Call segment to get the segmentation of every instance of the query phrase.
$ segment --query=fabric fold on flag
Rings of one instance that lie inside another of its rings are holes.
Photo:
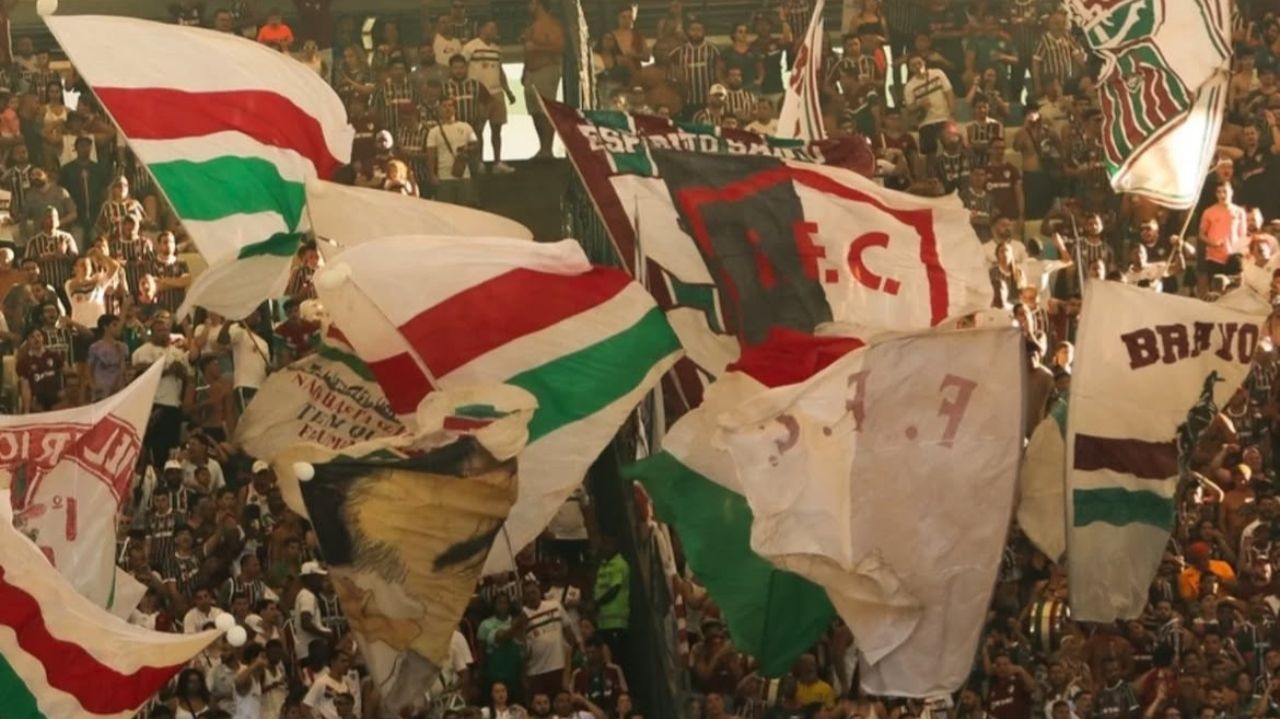
[[[1177,487],[1181,476],[1198,468],[1189,462],[1195,442],[1247,376],[1260,339],[1260,324],[1271,311],[1268,304],[1255,297],[1252,311],[1161,293],[1113,282],[1091,281],[1085,289],[1071,389],[1066,438],[1067,482],[1067,549],[1072,617],[1079,621],[1107,622],[1138,617],[1146,605],[1149,587],[1156,575],[1175,520]],[[1233,297],[1241,304],[1251,295],[1236,293]]]
[[[163,370],[163,363],[156,363],[117,394],[87,406],[44,413],[0,416],[0,489],[11,490],[14,526],[38,545],[43,554],[82,595],[100,607],[113,609],[116,537],[116,515],[128,495]]]
[[[306,214],[306,181],[331,177],[335,170],[349,162],[354,130],[347,122],[344,104],[323,79],[288,56],[237,36],[204,29],[114,16],[44,16],[46,24],[153,177],[211,269],[189,288],[184,309],[199,305],[232,318],[244,317],[266,299],[282,294],[294,254],[309,224]],[[120,52],[120,48],[147,48],[145,53]]]
[[[1139,194],[1165,206],[1181,209],[1194,207],[1214,156],[1227,105],[1229,74],[1232,56],[1231,7],[1229,0],[1199,0],[1116,2],[1069,0],[1065,3],[1083,32],[1088,46],[1104,61],[1099,83],[1103,125],[1103,147],[1112,186],[1119,192]]]
[[[321,254],[330,261],[345,249],[376,238],[416,234],[429,230],[433,235],[463,237],[493,237],[533,240],[532,232],[519,223],[496,214],[454,204],[410,197],[371,188],[354,187],[312,178],[306,185],[307,205]]]
[[[197,634],[173,634],[150,631],[126,623],[84,597],[51,566],[42,552],[10,524],[8,495],[0,489],[0,598],[0,693],[5,719],[129,719],[189,662],[221,634],[213,630]]]
[[[877,342],[847,354],[804,383],[767,390],[720,415],[717,442],[731,454],[753,517],[751,546],[759,555],[822,586],[857,639],[863,689],[872,694],[931,698],[955,692],[967,681],[989,606],[1011,515],[1023,438],[1020,382],[1024,366],[1023,342],[1018,329],[941,331]],[[902,497],[929,497],[929,502],[903,502]],[[981,498],[982,512],[974,513],[974,498]]]
[[[796,50],[789,80],[779,111],[777,126],[778,136],[810,141],[825,140],[826,134],[821,103],[822,71],[826,42],[824,17],[825,0],[817,0],[806,32]]]
[[[1028,442],[1019,476],[1019,495],[1016,517],[1019,527],[1033,545],[1054,562],[1061,562],[1066,549],[1066,449],[1065,440],[1068,405],[1064,400],[1055,404],[1048,416],[1037,425]]]
[[[351,248],[316,276],[317,292],[334,323],[376,377],[394,411],[411,430],[414,411],[431,390],[502,382],[523,388],[536,396],[539,406],[530,425],[530,441],[521,458],[521,493],[486,567],[487,574],[509,570],[513,554],[540,534],[638,403],[682,354],[676,336],[648,293],[621,271],[591,266],[580,245],[570,239],[549,245],[512,239],[419,237],[385,238]]]

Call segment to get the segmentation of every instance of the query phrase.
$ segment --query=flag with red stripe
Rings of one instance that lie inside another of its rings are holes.
[[[1135,618],[1142,612],[1176,518],[1175,494],[1181,475],[1204,468],[1193,463],[1196,443],[1247,376],[1260,338],[1259,324],[1270,311],[1266,303],[1244,290],[1213,304],[1112,282],[1094,281],[1086,288],[1066,431],[1066,538],[1073,620],[1103,622]]]
[[[41,552],[11,525],[8,517],[0,516],[0,708],[5,719],[127,719],[156,694],[180,669],[219,635],[216,631],[184,635],[159,633],[130,625],[81,596],[49,563]],[[0,506],[9,504],[6,496]]]
[[[327,178],[349,161],[354,134],[341,99],[319,76],[290,57],[232,34],[121,17],[78,15],[44,19],[136,154],[146,165],[211,268],[188,290],[188,301],[232,317],[244,317],[263,300],[283,295],[291,261],[307,228],[305,182]],[[145,48],[146,52],[121,52],[119,48]]]
[[[818,0],[806,33],[796,51],[794,64],[779,115],[777,136],[812,141],[824,140],[826,136],[820,103],[821,69],[824,53],[825,30],[823,16],[825,0]]]
[[[681,355],[679,342],[650,294],[621,271],[591,266],[580,245],[570,240],[549,244],[503,239],[420,237],[398,237],[367,243],[345,251],[316,277],[317,291],[334,322],[382,386],[391,407],[410,427],[421,400],[435,387],[447,389],[503,382],[529,391],[539,403],[529,426],[529,444],[521,456],[521,492],[486,569],[505,572],[513,552],[535,539],[633,409]]]

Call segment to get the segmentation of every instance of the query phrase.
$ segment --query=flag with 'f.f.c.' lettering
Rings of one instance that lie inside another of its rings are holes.
[[[1197,468],[1196,445],[1200,436],[1246,378],[1260,337],[1259,324],[1270,310],[1260,299],[1254,307],[1208,303],[1111,282],[1094,281],[1086,288],[1067,423],[1067,548],[1073,620],[1101,622],[1136,618],[1146,604],[1149,587],[1158,568],[1175,519],[1175,494],[1180,476]]]

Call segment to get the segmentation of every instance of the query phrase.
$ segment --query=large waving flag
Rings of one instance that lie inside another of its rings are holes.
[[[516,457],[528,439],[527,425],[536,405],[531,394],[512,386],[497,386],[434,392],[419,412],[419,433],[357,444],[338,452],[313,444],[295,444],[273,461],[285,501],[316,528],[318,543],[346,615],[355,631],[387,712],[393,714],[420,698],[449,656],[450,639],[466,608],[490,548],[517,495]]]
[[[429,390],[507,382],[535,395],[539,406],[530,425],[530,443],[521,455],[521,494],[489,559],[488,571],[506,571],[512,554],[536,538],[640,400],[681,355],[678,341],[652,297],[622,271],[591,267],[580,245],[570,239],[549,245],[509,239],[408,237],[382,239],[348,249],[316,276],[316,288],[335,325],[378,379],[392,408],[412,429],[412,415]]]
[[[661,171],[663,186],[637,186],[634,202],[643,219],[639,234],[646,255],[666,271],[664,278],[685,299],[670,319],[686,347],[705,345],[708,336],[728,336],[745,345],[760,343],[775,326],[810,333],[829,321],[860,327],[855,335],[869,337],[884,331],[920,331],[991,306],[990,277],[967,213],[955,198],[929,199],[884,189],[856,172],[762,156],[712,156],[654,150],[651,154]],[[700,366],[702,371],[714,377],[722,367]]]
[[[192,659],[220,635],[215,631],[184,635],[152,632],[126,623],[84,597],[50,565],[42,552],[11,525],[6,510],[0,510],[0,711],[6,719],[129,719]],[[9,499],[0,492],[1,505],[7,505]]]
[[[163,367],[159,362],[117,394],[89,406],[39,414],[0,416],[0,489],[11,490],[15,526],[33,540],[51,563],[88,599],[100,607],[115,609],[115,580],[116,514],[129,492]]]
[[[657,516],[677,529],[682,549],[697,580],[704,585],[723,614],[736,647],[760,659],[763,674],[777,677],[790,669],[795,659],[810,648],[828,629],[835,612],[823,588],[799,575],[776,567],[752,549],[750,541],[753,516],[745,498],[730,455],[713,445],[719,415],[772,387],[803,381],[862,343],[851,338],[819,338],[781,329],[772,332],[765,343],[747,350],[740,361],[708,387],[702,404],[678,420],[663,438],[663,451],[624,469],[626,476],[639,480],[653,500]]]
[[[995,582],[1011,513],[1022,441],[1020,376],[1024,362],[1023,339],[1015,328],[943,331],[876,342],[847,354],[805,383],[768,390],[720,416],[720,441],[730,451],[754,518],[751,535],[752,549],[774,562],[823,586],[858,641],[863,690],[878,695],[933,697],[956,692],[969,676]],[[981,498],[982,512],[974,512],[975,498]]]
[[[672,268],[659,265],[639,243],[638,234],[649,222],[648,212],[642,220],[635,197],[640,193],[666,194],[652,150],[669,150],[701,155],[764,155],[800,162],[846,168],[871,178],[876,163],[867,138],[854,135],[811,143],[673,121],[668,118],[611,111],[583,111],[544,99],[544,106],[565,146],[569,157],[613,247],[617,262],[636,278],[649,278],[646,284],[662,308],[671,311],[690,304],[701,308],[715,302],[715,294],[709,282],[691,283],[684,278],[692,269],[678,276]],[[698,366],[725,366],[681,361],[673,372],[676,408],[682,411],[698,406],[708,374],[699,371]],[[710,355],[731,360],[738,354],[734,328],[722,329],[707,342],[696,344],[683,332],[681,339],[690,352],[704,344]],[[594,216],[583,218],[584,231],[594,231],[599,227]],[[729,355],[715,348],[720,344],[727,345]]]
[[[328,178],[349,160],[354,135],[341,100],[319,76],[289,56],[236,36],[203,29],[111,16],[45,16],[45,22],[137,154],[146,165],[210,267],[188,290],[188,305],[198,304],[230,317],[243,317],[265,299],[284,294],[290,263],[307,227],[305,182],[312,178]],[[121,48],[145,48],[145,52],[121,52]]]
[[[808,28],[797,49],[788,85],[779,111],[778,126],[778,136],[811,141],[821,140],[826,137],[820,99],[825,39],[825,28],[823,16],[826,0],[817,0]]]
[[[1225,0],[1067,0],[1066,6],[1076,18],[1091,49],[1104,60],[1099,90],[1103,114],[1103,144],[1112,185],[1117,191],[1143,195],[1163,205],[1185,209],[1195,205],[1215,151],[1226,108],[1231,56],[1231,2]]]
[[[1085,290],[1067,423],[1067,543],[1072,617],[1080,621],[1108,622],[1136,618],[1143,610],[1176,517],[1175,492],[1196,440],[1247,377],[1260,336],[1259,325],[1271,308],[1257,297],[1251,310],[1159,293],[1118,283],[1094,281]]]

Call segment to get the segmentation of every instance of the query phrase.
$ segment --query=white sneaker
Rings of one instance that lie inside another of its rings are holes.
[[[498,174],[508,174],[517,171],[513,167],[504,162],[497,162],[492,167],[491,172]]]

